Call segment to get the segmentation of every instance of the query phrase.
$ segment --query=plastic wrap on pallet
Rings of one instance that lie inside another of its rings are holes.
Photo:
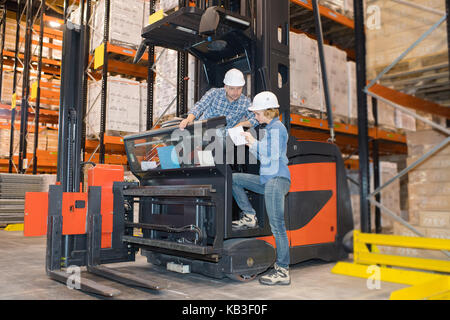
[[[344,8],[344,0],[319,0],[319,4],[326,7],[331,9],[337,12],[343,12]]]
[[[346,52],[339,49],[333,46],[324,45],[324,49],[325,61],[327,69],[327,73],[329,92],[333,114],[334,115],[348,118],[348,81],[346,61]],[[325,100],[323,90],[321,92],[325,107]],[[323,76],[320,67],[319,69],[320,77]]]
[[[387,129],[395,129],[395,108],[390,105],[380,100],[379,99],[377,103],[378,119],[378,123],[380,127]]]
[[[396,128],[403,129],[409,131],[416,131],[416,120],[414,117],[399,110],[395,110],[395,124]]]
[[[348,91],[348,114],[349,118],[353,120],[354,122],[357,121],[358,114],[357,95],[356,71],[356,64],[352,61],[347,61]],[[374,122],[373,114],[372,109],[371,97],[367,95],[367,116],[369,124]]]
[[[317,45],[316,41],[303,34],[298,34],[290,31],[290,90],[291,94],[290,101],[291,105],[304,107],[319,111],[324,111],[320,93],[321,91],[321,86],[319,74],[319,65]]]
[[[155,122],[161,115],[177,95],[177,62],[177,54],[176,50],[164,49],[160,47],[155,47],[155,59],[159,58],[159,59],[156,65],[157,74],[155,79],[154,88],[153,115]],[[168,115],[176,112],[176,100],[165,114]]]
[[[409,222],[427,237],[450,239],[450,233],[450,146],[447,145],[410,172],[408,175],[408,196]],[[445,135],[435,130],[430,129],[416,132],[407,131],[408,154],[407,165],[410,165],[435,146],[446,138]],[[397,225],[396,234],[407,235],[408,231],[404,229]],[[415,256],[424,256],[424,252],[411,252],[410,255]],[[443,256],[437,256],[438,259]]]
[[[400,198],[400,183],[398,179],[381,191],[381,204],[386,207],[396,214],[401,215]],[[360,229],[360,201],[359,186],[356,186],[353,182],[348,182],[351,198],[355,229]],[[397,164],[392,162],[382,161],[380,163],[380,176],[381,184],[385,183],[392,178],[398,173]],[[392,230],[393,226],[392,220],[382,214],[381,225],[384,231]],[[355,170],[348,170],[346,175],[356,181],[359,181],[359,172]],[[371,206],[371,224],[374,229],[375,226],[375,210],[374,206]],[[373,165],[371,162],[370,167],[371,190],[374,190]]]
[[[130,133],[134,133],[139,132],[140,93],[140,86],[139,82],[118,77],[107,77],[108,85],[106,109],[106,131],[116,131]],[[89,85],[89,90],[87,124],[87,134],[90,136],[98,134],[100,131],[101,99],[99,95],[101,90],[100,81],[96,83],[92,82]]]
[[[108,41],[113,44],[135,48],[140,44],[143,18],[144,14],[144,2],[141,0],[133,0],[127,1],[111,0],[110,5],[109,37]],[[95,49],[103,42],[104,28],[105,0],[100,0],[95,7],[94,16],[94,31],[92,34],[92,44],[91,48]]]
[[[171,10],[175,8],[179,5],[179,1],[177,0],[160,0],[160,9],[161,9],[165,12]]]

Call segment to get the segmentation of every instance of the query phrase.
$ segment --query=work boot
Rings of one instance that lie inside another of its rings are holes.
[[[260,277],[259,281],[261,284],[268,285],[289,285],[290,283],[290,279],[289,270],[286,268],[281,267],[276,264],[275,264],[273,269],[267,273],[267,274]]]
[[[242,227],[254,228],[257,227],[257,220],[256,215],[252,214],[242,214],[241,219],[232,222],[232,226],[235,227],[241,228]]]

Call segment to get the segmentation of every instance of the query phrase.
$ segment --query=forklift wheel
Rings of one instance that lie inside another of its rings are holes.
[[[249,282],[253,280],[257,277],[257,274],[248,275],[234,274],[226,274],[227,277],[232,280],[242,282]]]

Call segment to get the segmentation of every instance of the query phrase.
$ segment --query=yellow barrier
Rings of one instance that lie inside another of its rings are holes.
[[[399,256],[380,254],[377,245],[385,246],[402,247],[433,250],[450,250],[450,239],[442,239],[375,234],[365,234],[355,230],[353,235],[354,241],[354,263],[339,262],[332,270],[332,273],[359,277],[368,279],[370,275],[369,266],[374,265],[379,265],[379,280],[383,281],[410,285],[413,286],[392,292],[390,299],[394,300],[429,299],[450,299],[450,276],[445,273],[450,273],[450,260],[428,259]],[[418,270],[418,271],[393,268],[398,267]],[[372,247],[369,252],[369,245]]]
[[[10,224],[6,226],[4,230],[7,231],[23,231],[24,229],[24,224],[22,223],[20,224]]]

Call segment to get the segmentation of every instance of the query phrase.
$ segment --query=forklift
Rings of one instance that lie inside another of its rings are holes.
[[[231,192],[233,172],[259,173],[259,163],[249,155],[248,148],[235,146],[224,132],[226,117],[220,117],[194,122],[181,133],[175,121],[159,128],[123,137],[129,168],[139,182],[124,182],[124,167],[99,164],[88,171],[87,193],[80,190],[81,163],[79,157],[82,124],[76,94],[61,94],[63,107],[61,112],[58,172],[58,182],[46,194],[26,194],[25,235],[47,234],[46,270],[50,278],[65,283],[69,277],[63,269],[72,265],[86,266],[88,272],[129,285],[159,290],[166,286],[157,279],[144,279],[108,268],[105,264],[134,260],[139,249],[149,263],[163,266],[170,270],[185,273],[192,272],[219,279],[226,277],[240,281],[251,281],[274,264],[276,253],[275,240],[271,233],[262,195],[248,192],[249,199],[256,211],[259,224],[257,228],[234,229],[231,222],[238,219],[239,211]],[[198,92],[202,94],[212,87],[222,87],[224,74],[233,67],[241,70],[247,77],[246,93],[252,97],[261,91],[270,90],[278,96],[283,124],[290,130],[289,67],[289,1],[256,0],[252,1],[229,1],[227,7],[207,6],[205,1],[199,1],[200,5],[183,7],[144,28],[142,32],[143,40],[134,59],[138,62],[148,46],[160,46],[189,53],[201,62],[201,72],[198,76]],[[333,143],[300,140],[291,135],[288,142],[287,154],[291,176],[291,188],[285,200],[285,219],[290,247],[291,265],[312,259],[336,261],[347,257],[343,239],[353,228],[352,210],[343,159],[337,146]],[[80,32],[68,22],[64,32],[65,41],[72,41],[71,50],[65,45],[66,60],[75,62],[80,58],[74,49],[79,43]],[[80,77],[76,63],[65,64],[73,69],[62,82],[62,91],[70,93],[80,87]],[[118,291],[83,278],[80,289],[108,296],[118,295]],[[202,161],[200,153],[212,155],[212,161]],[[42,202],[40,208],[30,203]],[[135,233],[136,228],[142,230],[141,235]]]

